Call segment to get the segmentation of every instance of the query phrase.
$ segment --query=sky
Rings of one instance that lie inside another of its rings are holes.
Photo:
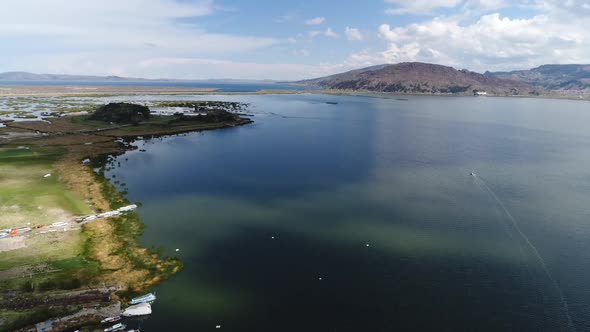
[[[0,12],[0,71],[26,71],[38,73],[106,75],[153,78],[205,79],[216,78],[292,80],[317,77],[378,64],[417,61],[447,65],[476,72],[527,69],[550,63],[590,63],[590,0],[362,0],[75,0],[3,0]]]

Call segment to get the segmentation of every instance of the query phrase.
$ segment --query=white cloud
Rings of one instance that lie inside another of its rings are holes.
[[[319,25],[323,23],[324,23],[325,19],[324,17],[314,17],[316,18],[312,18],[305,21],[305,24],[310,25]]]
[[[177,54],[192,56],[228,55],[265,48],[280,43],[276,40],[262,37],[211,33],[196,24],[188,24],[186,18],[194,18],[198,23],[198,17],[212,14],[215,8],[211,0],[196,1],[156,0],[125,0],[78,1],[58,0],[51,1],[39,0],[3,0],[2,6],[5,10],[0,10],[0,37],[3,41],[2,51],[3,60],[0,64],[0,71],[4,68],[15,70],[19,69],[40,72],[101,74],[120,70],[149,56],[166,56]]]
[[[351,41],[358,41],[363,40],[364,37],[360,30],[356,28],[346,27],[345,30],[345,34],[347,39]]]
[[[337,38],[338,36],[338,34],[333,31],[329,26],[325,31],[324,34],[326,37],[333,38]]]
[[[583,19],[566,21],[558,20],[547,14],[521,19],[512,19],[495,14],[489,14],[470,24],[463,24],[458,18],[448,17],[438,17],[428,21],[395,28],[385,24],[379,26],[379,35],[389,43],[387,49],[375,56],[382,58],[384,62],[421,61],[452,65],[457,67],[483,71],[488,69],[495,70],[520,68],[524,69],[547,63],[573,63],[586,62],[590,55],[590,29],[582,24]]]
[[[423,14],[430,13],[432,10],[440,8],[453,8],[459,5],[463,0],[415,0],[411,1],[403,0],[385,0],[385,2],[394,5],[394,7],[388,8],[385,12],[390,15],[415,14]]]
[[[416,0],[412,1],[398,0],[385,0],[385,2],[394,6],[386,9],[386,13],[390,15],[403,15],[407,14],[424,15],[432,15],[436,10],[445,9],[452,9],[456,11],[454,15],[466,16],[486,13],[511,5],[526,4],[529,0],[516,0],[509,2],[506,0]]]
[[[590,2],[586,0],[536,0],[536,7],[540,10],[553,13],[553,15],[561,17],[583,17],[590,16]]]

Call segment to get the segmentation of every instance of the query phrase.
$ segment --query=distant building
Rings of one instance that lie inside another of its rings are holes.
[[[482,91],[476,90],[474,91],[474,95],[479,96],[487,96],[487,92],[486,91]]]

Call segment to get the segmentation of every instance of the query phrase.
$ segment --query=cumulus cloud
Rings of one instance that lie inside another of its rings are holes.
[[[346,27],[345,30],[345,34],[347,39],[351,41],[358,41],[363,40],[364,37],[360,30],[356,28]]]
[[[565,17],[586,17],[590,16],[590,3],[586,0],[537,0],[536,5],[539,10],[553,13],[554,16]]]
[[[323,23],[324,23],[325,19],[324,17],[314,17],[316,18],[312,18],[305,21],[305,24],[310,25],[319,25]]]
[[[420,61],[452,65],[456,67],[482,71],[486,70],[525,69],[548,63],[586,63],[590,57],[590,29],[584,22],[583,13],[575,12],[581,10],[585,4],[571,0],[564,3],[556,1],[540,1],[536,3],[537,8],[545,8],[545,10],[527,18],[510,18],[496,13],[481,15],[477,20],[466,20],[461,16],[440,16],[430,20],[399,27],[393,27],[383,23],[379,28],[379,36],[388,43],[386,50],[374,54],[374,58],[379,58],[384,62]],[[563,19],[562,15],[569,15],[567,20]]]

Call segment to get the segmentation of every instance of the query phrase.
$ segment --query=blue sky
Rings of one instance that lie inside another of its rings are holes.
[[[419,61],[443,64],[475,71],[525,69],[548,63],[589,63],[590,57],[590,0],[417,0],[413,1],[395,0],[326,0],[306,1],[268,0],[251,1],[235,0],[3,0],[0,15],[0,71],[28,71],[42,73],[113,75],[155,78],[161,77],[193,79],[223,78],[291,80],[321,76],[377,64]]]

